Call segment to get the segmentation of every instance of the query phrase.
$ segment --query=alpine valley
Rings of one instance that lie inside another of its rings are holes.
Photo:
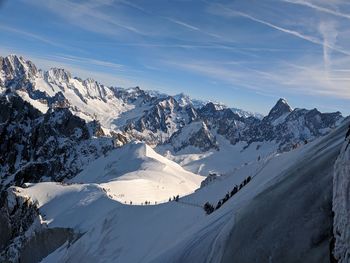
[[[64,69],[54,68],[47,71],[40,70],[30,61],[15,55],[0,57],[0,262],[260,262],[350,262],[350,146],[350,119],[339,112],[322,113],[316,109],[293,109],[285,99],[279,99],[266,116],[225,106],[220,103],[192,99],[184,94],[172,96],[158,92],[132,88],[109,87],[91,79],[80,79]]]

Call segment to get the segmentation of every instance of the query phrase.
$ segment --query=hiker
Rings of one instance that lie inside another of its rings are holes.
[[[203,207],[203,208],[208,215],[212,213],[214,210],[213,204],[212,206],[209,202],[206,202]]]
[[[221,201],[218,201],[216,208],[216,210],[220,208],[221,206]]]

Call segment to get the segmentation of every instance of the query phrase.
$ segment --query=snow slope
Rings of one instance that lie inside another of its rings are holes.
[[[223,136],[216,134],[216,138],[218,143],[218,150],[211,150],[204,152],[202,152],[193,147],[188,147],[174,154],[168,146],[158,146],[155,150],[169,158],[170,159],[178,163],[187,170],[201,175],[206,176],[211,172],[216,172],[222,174],[233,174],[235,170],[239,169],[242,166],[249,164],[256,163],[260,156],[260,159],[268,159],[277,153],[278,148],[278,144],[273,141],[267,142],[254,142],[249,145],[245,142],[240,142],[233,145],[228,142]]]
[[[156,153],[151,147],[144,143],[138,142],[128,144],[121,148],[113,150],[107,156],[102,157],[91,163],[79,174],[69,182],[76,183],[96,183],[105,189],[112,198],[121,202],[140,204],[146,201],[150,201],[151,203],[168,201],[169,197],[188,194],[199,188],[200,184],[204,177],[192,173],[185,170],[179,165]]]
[[[334,254],[339,263],[345,263],[350,261],[350,191],[350,126],[347,135],[348,135],[344,143],[340,154],[335,165],[333,183],[333,200],[334,222],[334,229],[333,229],[335,241]]]
[[[294,201],[299,200],[295,207],[303,206],[303,196],[313,196],[315,205],[311,205],[310,211],[328,211],[322,203],[330,199],[318,193],[331,178],[327,173],[327,169],[339,150],[343,141],[344,125],[336,131],[295,150],[277,156],[261,163],[259,169],[248,164],[235,171],[233,175],[222,176],[209,185],[184,198],[180,198],[180,202],[169,202],[155,206],[129,206],[110,199],[100,186],[93,184],[58,185],[54,183],[40,183],[24,189],[18,188],[22,195],[27,195],[39,202],[40,210],[49,227],[71,227],[77,232],[84,233],[80,239],[69,245],[65,244],[47,257],[41,262],[75,262],[79,261],[90,262],[219,262],[223,259],[234,258],[231,254],[232,235],[241,243],[242,236],[236,236],[237,232],[232,232],[230,240],[231,229],[243,229],[250,236],[249,229],[242,227],[241,223],[248,211],[256,211],[256,217],[251,218],[252,229],[262,229],[263,233],[276,231],[266,222],[267,218],[261,217],[268,215],[278,221],[278,225],[290,230],[290,239],[297,238],[295,229],[286,227],[290,222],[285,219],[294,216],[300,217],[304,222],[297,227],[308,231],[301,241],[300,245],[292,247],[291,260],[297,258],[302,246],[311,244],[319,236],[317,227],[312,227],[315,218],[305,210],[305,216],[295,212],[288,200],[290,195]],[[252,180],[218,210],[207,217],[200,206],[207,201],[215,203],[236,185],[249,175],[254,175]],[[273,256],[271,250],[254,250],[247,244],[245,252],[256,258]],[[300,189],[296,195],[292,195],[295,179],[312,180]],[[315,167],[324,167],[321,174],[309,169],[309,158],[311,158]],[[266,205],[280,207],[274,213],[266,214]],[[327,260],[324,243],[316,250],[324,256],[322,260]],[[102,176],[91,173],[86,178],[101,180]],[[283,240],[284,234],[269,236],[269,240],[274,240],[277,236]],[[276,243],[262,242],[263,249]],[[284,199],[289,205],[283,208]],[[278,257],[271,262],[281,262]],[[260,207],[255,206],[259,200]],[[152,152],[145,155],[153,156]]]

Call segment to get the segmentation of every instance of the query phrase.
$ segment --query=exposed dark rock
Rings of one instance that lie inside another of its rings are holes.
[[[93,138],[105,135],[98,122],[87,123],[78,117],[74,115],[66,108],[49,109],[47,113],[43,114],[36,109],[17,95],[0,96],[0,109],[2,113],[0,117],[0,161],[1,181],[0,188],[4,189],[6,186],[14,184],[21,185],[26,182],[38,182],[44,177],[50,178],[55,181],[59,181],[75,176],[81,169],[81,165],[88,160],[96,158],[113,147],[112,139],[106,140],[93,139]]]
[[[64,228],[49,228],[41,223],[39,211],[37,204],[30,199],[21,195],[16,188],[10,188],[6,191],[2,191],[0,199],[0,221],[1,225],[0,232],[0,262],[21,263],[25,262],[32,263],[39,262],[44,258],[66,242],[72,243],[81,235],[74,233],[72,229]]]

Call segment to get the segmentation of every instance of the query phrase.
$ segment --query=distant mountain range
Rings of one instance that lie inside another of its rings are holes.
[[[138,87],[127,89],[108,87],[91,79],[83,80],[73,76],[67,70],[54,68],[47,71],[38,70],[33,63],[15,55],[0,58],[0,89],[2,96],[0,101],[2,112],[8,112],[1,115],[1,136],[8,144],[2,144],[1,155],[7,153],[5,159],[1,161],[2,180],[22,182],[22,177],[27,178],[34,170],[37,178],[28,178],[29,181],[40,179],[40,174],[45,174],[55,180],[61,180],[65,176],[70,177],[77,173],[85,162],[77,158],[80,152],[84,152],[83,156],[88,155],[87,159],[95,158],[115,145],[120,146],[135,139],[145,142],[153,147],[170,150],[174,155],[192,149],[202,152],[213,150],[217,151],[228,145],[243,145],[243,150],[253,144],[258,150],[264,142],[273,143],[277,151],[287,151],[328,133],[339,125],[343,118],[339,112],[331,113],[322,113],[317,110],[292,109],[284,99],[279,100],[267,116],[263,117],[232,109],[217,103],[194,100],[183,94],[171,96],[153,91],[145,91]],[[53,161],[48,162],[48,157],[54,157]],[[253,155],[255,159],[259,153]]]

